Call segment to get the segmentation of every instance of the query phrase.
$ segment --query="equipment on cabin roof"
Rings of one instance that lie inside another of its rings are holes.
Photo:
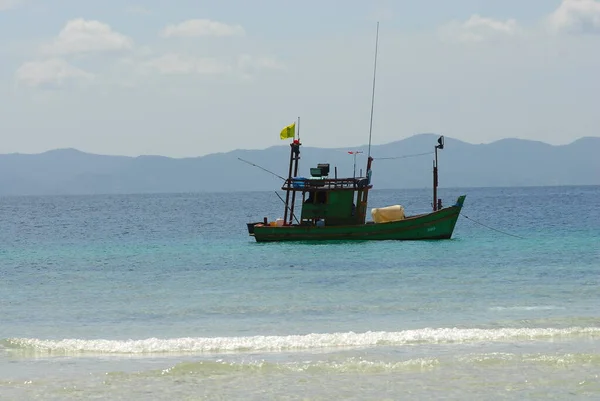
[[[316,168],[312,168],[310,169],[310,173],[312,177],[326,177],[329,175],[330,167],[329,163],[324,163],[322,164],[318,164]]]

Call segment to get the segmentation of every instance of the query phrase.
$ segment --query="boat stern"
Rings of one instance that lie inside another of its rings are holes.
[[[263,222],[249,222],[248,224],[247,222],[247,227],[248,233],[250,236],[254,236],[254,230],[255,226],[259,224],[263,224]]]

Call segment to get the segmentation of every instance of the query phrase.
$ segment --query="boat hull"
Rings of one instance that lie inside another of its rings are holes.
[[[455,205],[431,213],[409,217],[398,221],[382,223],[368,223],[360,225],[338,226],[300,226],[302,225],[276,227],[260,225],[254,226],[252,234],[257,242],[300,241],[346,240],[427,240],[450,239],[464,202],[465,195],[459,197]]]

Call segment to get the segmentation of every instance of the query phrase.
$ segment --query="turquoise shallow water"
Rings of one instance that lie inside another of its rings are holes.
[[[600,187],[553,187],[547,188],[443,189],[441,195],[447,205],[466,192],[464,214],[473,220],[461,217],[451,241],[257,244],[247,235],[245,222],[282,216],[282,202],[272,193],[93,196],[0,198],[0,399],[396,399],[596,399],[600,397]],[[370,207],[402,203],[409,213],[425,212],[431,195],[425,190],[394,191],[373,191]],[[474,220],[518,236],[508,236],[476,224]]]

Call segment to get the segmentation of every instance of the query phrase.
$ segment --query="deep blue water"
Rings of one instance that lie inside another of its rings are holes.
[[[481,399],[486,397],[520,399],[600,398],[600,187],[441,189],[441,196],[448,205],[464,192],[468,196],[452,240],[411,242],[354,242],[259,244],[247,235],[246,222],[282,217],[283,205],[274,193],[193,194],[0,198],[0,394],[2,399],[69,399],[73,398],[146,399],[178,398],[241,399],[380,399],[417,398]],[[430,190],[374,190],[370,196],[370,208],[402,203],[409,215],[429,211]]]

